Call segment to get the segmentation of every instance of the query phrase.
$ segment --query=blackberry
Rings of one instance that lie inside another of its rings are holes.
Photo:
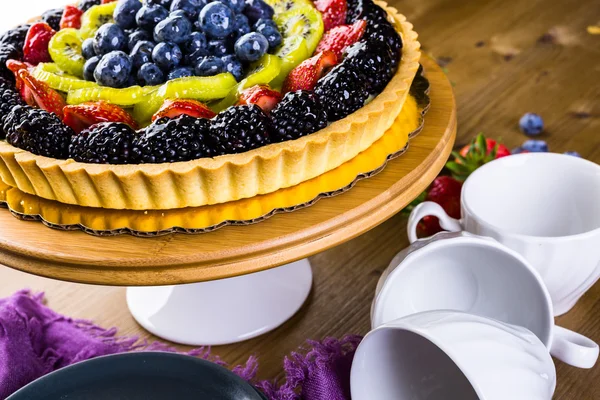
[[[59,8],[53,9],[47,11],[42,14],[41,19],[42,21],[47,23],[50,27],[56,31],[60,30],[60,22],[62,18],[64,12],[64,8]]]
[[[79,134],[72,137],[69,148],[69,156],[78,162],[101,164],[126,164],[130,162],[132,153],[133,143],[136,133],[129,125],[123,123],[106,122],[93,125]]]
[[[387,21],[387,17],[388,15],[386,11],[380,7],[374,4],[372,0],[348,0],[348,9],[346,19],[346,23],[351,24],[360,19],[366,19],[368,23],[376,23],[382,21]]]
[[[321,101],[327,113],[329,121],[333,122],[341,119],[352,113],[362,107],[368,96],[365,82],[358,72],[351,65],[339,64],[326,75],[318,81],[315,90],[315,94]]]
[[[315,132],[327,126],[327,114],[314,94],[307,91],[300,90],[293,92],[288,92],[281,101],[271,113],[271,117],[273,126],[272,133],[272,141],[277,142],[296,139]]]
[[[392,51],[393,56],[394,70],[399,62],[403,45],[402,40],[400,36],[392,24],[386,21],[384,21],[379,23],[367,26],[363,39],[367,39],[367,42],[376,43],[387,43]]]
[[[0,44],[0,76],[11,81],[14,81],[14,74],[7,68],[6,63],[9,59],[22,59],[22,51],[10,44]]]
[[[14,84],[6,79],[0,78],[0,140],[6,139],[6,135],[3,128],[5,117],[9,114],[13,107],[20,105],[25,105],[20,95],[16,90]]]
[[[386,42],[374,42],[360,41],[351,46],[346,49],[343,64],[350,65],[360,74],[361,74],[367,83],[367,88],[370,94],[377,94],[381,92],[388,83],[395,72],[395,69],[391,68],[393,56],[392,52]]]
[[[68,156],[68,150],[71,137],[74,133],[72,129],[63,124],[59,117],[54,113],[24,105],[18,105],[13,107],[9,114],[4,118],[4,129],[7,142],[15,146],[24,150],[29,151],[37,155],[61,159],[66,159]]]
[[[181,115],[174,119],[164,118],[159,119],[147,128],[136,139],[133,150],[135,162],[140,163],[167,163],[192,160],[205,157],[211,157],[213,153],[207,142],[210,123],[208,119],[196,118],[186,115]]]
[[[13,46],[18,49],[22,49],[24,45],[25,39],[31,24],[23,24],[7,31],[0,35],[0,46],[8,44]]]
[[[90,8],[94,6],[99,5],[101,4],[101,0],[79,0],[77,7],[81,10],[85,12],[86,11]]]
[[[269,144],[270,140],[269,132],[270,130],[270,120],[258,105],[252,104],[250,105],[236,106],[230,107],[219,114],[212,120],[210,128],[210,139],[214,144],[217,155],[222,154],[240,153]]]

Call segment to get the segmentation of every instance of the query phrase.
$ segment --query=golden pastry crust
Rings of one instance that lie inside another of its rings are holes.
[[[222,203],[268,193],[309,180],[341,165],[368,148],[388,130],[400,112],[419,67],[420,45],[412,25],[395,9],[382,2],[377,2],[388,11],[403,39],[402,59],[398,71],[381,94],[368,104],[349,116],[315,133],[296,140],[273,144],[243,153],[169,164],[113,165],[79,163],[72,160],[59,160],[35,155],[0,141],[0,177],[6,183],[27,193],[69,204],[116,209],[149,210],[182,208]]]

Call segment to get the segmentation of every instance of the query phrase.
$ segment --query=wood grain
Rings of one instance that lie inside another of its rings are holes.
[[[485,0],[465,2],[446,0],[403,0],[390,2],[414,23],[426,50],[445,64],[457,97],[459,123],[458,144],[467,143],[480,130],[493,137],[501,137],[510,148],[520,144],[527,138],[518,132],[517,121],[524,112],[535,111],[543,115],[547,128],[541,138],[548,141],[553,151],[576,150],[589,159],[600,164],[600,36],[586,35],[586,26],[600,23],[600,9],[596,0],[530,0]],[[348,333],[365,334],[369,328],[369,309],[378,277],[396,253],[408,245],[405,216],[397,215],[365,234],[311,258],[315,274],[315,285],[309,301],[298,315],[275,331],[245,343],[214,348],[215,352],[231,363],[240,363],[252,354],[258,355],[261,363],[260,376],[264,378],[278,378],[284,356],[302,344],[306,338],[338,337]],[[125,289],[83,285],[54,281],[3,268],[0,272],[0,296],[6,296],[23,287],[46,291],[50,306],[71,316],[93,319],[104,326],[117,326],[122,334],[137,334],[148,337],[134,321],[125,308]],[[600,400],[600,366],[587,370],[577,369],[556,361],[558,380],[554,400]],[[600,284],[596,284],[568,314],[557,319],[557,323],[600,342]]]

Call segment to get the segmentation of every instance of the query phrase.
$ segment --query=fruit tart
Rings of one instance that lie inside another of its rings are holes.
[[[81,206],[139,210],[179,208],[221,203],[268,193],[312,179],[352,159],[381,137],[399,114],[419,65],[420,47],[410,22],[384,3],[370,0],[179,0],[81,0],[76,4],[44,13],[39,19],[0,34],[0,140],[0,178],[7,184],[43,198]]]

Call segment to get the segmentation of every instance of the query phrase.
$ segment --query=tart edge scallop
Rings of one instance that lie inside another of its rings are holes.
[[[313,134],[294,140],[269,145],[243,153],[168,164],[113,165],[80,163],[73,160],[59,160],[36,155],[12,146],[4,141],[0,142],[0,177],[7,184],[28,193],[47,199],[80,206],[138,210],[170,209],[217,204],[269,193],[307,181],[340,166],[371,146],[389,129],[401,111],[419,66],[420,45],[412,25],[394,8],[381,1],[376,1],[391,17],[403,40],[402,57],[398,70],[386,87],[375,99],[354,113]]]

